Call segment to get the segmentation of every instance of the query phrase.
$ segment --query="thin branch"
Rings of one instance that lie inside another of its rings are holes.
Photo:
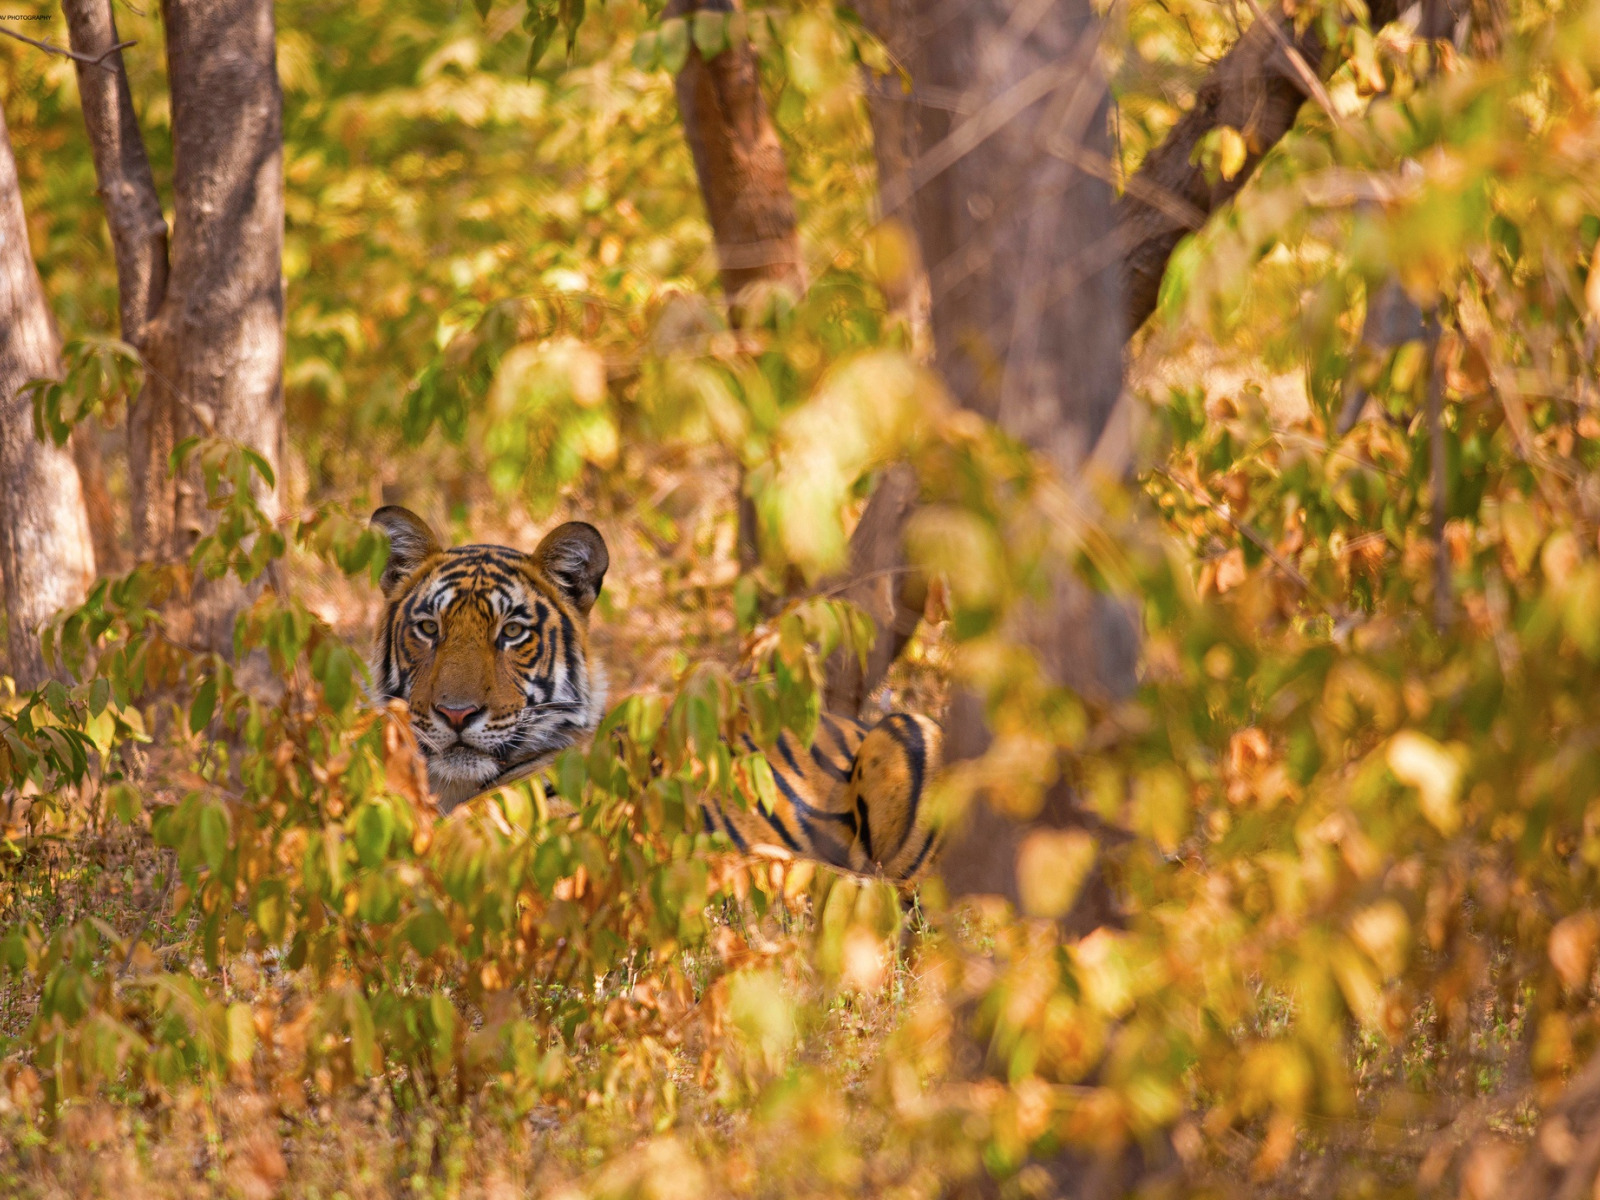
[[[1434,608],[1435,627],[1442,633],[1449,625],[1452,613],[1449,550],[1444,536],[1447,513],[1447,457],[1443,434],[1442,401],[1444,368],[1441,359],[1441,332],[1438,314],[1435,309],[1427,318],[1427,341],[1430,363],[1427,399],[1427,412],[1430,439],[1431,511],[1430,516],[1435,553]]]
[[[133,961],[137,949],[157,912],[163,910],[177,876],[177,865],[174,861],[167,873],[162,891],[153,904],[146,909],[138,927],[129,940],[127,952],[115,978],[120,980],[128,971]]]
[[[1316,595],[1315,590],[1308,579],[1295,567],[1281,556],[1262,534],[1250,524],[1235,517],[1227,504],[1214,501],[1176,474],[1164,468],[1157,468],[1157,473],[1176,484],[1201,506],[1218,516],[1234,529],[1253,543],[1273,564],[1281,572],[1300,588],[1309,594]]]
[[[53,54],[114,73],[117,69],[103,61],[114,53],[138,44],[135,40],[122,41],[112,45],[97,56],[81,54],[46,41],[37,40],[5,28],[0,27],[1,34]]]
[[[1307,94],[1313,98],[1329,117],[1336,127],[1343,127],[1344,121],[1332,104],[1331,97],[1315,72],[1310,68],[1305,58],[1289,39],[1278,21],[1269,21],[1256,0],[1245,0],[1248,6],[1258,21],[1266,22],[1274,38],[1279,44]]]

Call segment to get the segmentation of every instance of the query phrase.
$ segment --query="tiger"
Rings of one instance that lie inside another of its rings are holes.
[[[591,735],[605,714],[607,674],[589,645],[589,619],[611,561],[604,538],[592,524],[571,520],[549,531],[531,553],[500,545],[476,544],[447,548],[421,516],[392,504],[376,510],[370,524],[388,537],[388,555],[379,582],[384,604],[375,639],[372,675],[380,697],[405,703],[438,808],[445,814],[474,797],[538,772],[562,750]],[[930,781],[941,765],[941,730],[924,716],[895,711],[871,725],[825,712],[809,746],[786,730],[767,753],[742,734],[742,750],[766,755],[778,792],[771,807],[731,808],[713,795],[701,800],[702,821],[744,853],[772,849],[845,872],[910,885],[925,871],[937,850],[938,830],[926,802]]]

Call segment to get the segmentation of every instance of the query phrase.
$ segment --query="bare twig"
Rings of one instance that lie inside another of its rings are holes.
[[[121,979],[130,968],[137,948],[157,912],[163,909],[170,894],[177,875],[175,862],[168,873],[162,892],[155,902],[146,910],[139,926],[129,940],[127,952],[115,978]]]
[[[138,44],[134,39],[115,43],[97,56],[81,54],[46,41],[37,40],[5,28],[0,28],[1,34],[53,54],[114,73],[116,68],[104,62],[112,54]]]
[[[1431,504],[1431,521],[1435,552],[1434,610],[1435,626],[1441,633],[1448,627],[1452,613],[1449,553],[1445,538],[1445,526],[1447,511],[1447,460],[1442,421],[1443,366],[1440,360],[1441,332],[1436,308],[1427,318],[1427,341],[1430,363],[1427,402],[1430,444]]]

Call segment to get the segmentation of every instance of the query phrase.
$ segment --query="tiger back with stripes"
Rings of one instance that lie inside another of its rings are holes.
[[[422,519],[404,508],[386,506],[371,521],[388,535],[391,551],[380,583],[386,600],[375,647],[374,678],[383,697],[405,700],[436,801],[444,812],[475,796],[533,773],[594,730],[605,712],[605,671],[588,651],[588,619],[610,561],[604,540],[591,524],[568,522],[549,533],[531,554],[494,544],[446,548]],[[770,846],[850,872],[908,883],[924,872],[936,850],[936,832],[924,803],[929,782],[941,765],[941,733],[935,722],[910,713],[892,713],[873,725],[825,714],[809,748],[786,730],[767,754],[778,796],[770,808],[735,809],[712,797],[702,802],[704,821],[743,851]],[[746,735],[742,750],[760,752]]]

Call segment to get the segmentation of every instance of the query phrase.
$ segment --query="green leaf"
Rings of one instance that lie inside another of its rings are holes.
[[[756,792],[756,798],[761,809],[769,813],[775,810],[778,798],[778,791],[770,763],[763,754],[751,754],[744,757],[742,761]]]
[[[229,841],[229,818],[222,804],[213,802],[200,809],[198,833],[203,859],[212,872],[220,872],[226,858]]]
[[[442,1075],[449,1069],[454,1053],[455,1038],[458,1025],[457,1013],[448,995],[441,991],[435,991],[428,999],[428,1023],[431,1028],[430,1049],[436,1074]]]
[[[355,818],[354,838],[359,860],[363,866],[372,867],[381,862],[387,853],[394,829],[394,818],[387,804],[373,802],[363,805],[358,811]]]
[[[586,0],[561,0],[559,7],[561,24],[567,32],[566,53],[569,65],[572,59],[578,32],[586,13]]]
[[[638,36],[630,56],[630,61],[635,68],[646,72],[655,70],[660,60],[660,44],[658,35],[654,32],[645,32]]]
[[[343,712],[354,696],[355,657],[342,646],[328,644],[326,653],[321,656],[322,664],[317,676],[322,684],[325,702],[337,712]]]
[[[557,15],[550,12],[541,12],[526,26],[530,37],[530,43],[526,66],[526,75],[531,78],[549,46],[558,25]]]
[[[703,58],[709,61],[728,47],[728,26],[729,14],[712,11],[701,10],[693,13],[692,24],[693,41]]]
[[[255,469],[269,489],[276,487],[276,476],[270,464],[264,456],[246,446],[239,446],[240,452],[247,463]]]
[[[43,691],[43,697],[50,711],[59,719],[65,721],[70,719],[71,715],[70,699],[64,686],[59,680],[52,680],[48,681]]]
[[[175,475],[180,473],[189,456],[202,439],[195,437],[190,437],[180,440],[170,454],[168,466],[169,472]]]
[[[209,677],[204,680],[196,691],[189,715],[189,727],[192,733],[199,733],[206,728],[212,718],[216,705],[218,688],[215,677]]]
[[[425,958],[430,957],[452,936],[449,923],[441,912],[435,908],[427,907],[413,914],[404,924],[403,938]]]
[[[287,888],[282,880],[267,880],[258,886],[252,900],[252,916],[265,939],[272,944],[280,943],[286,931],[287,919]]]
[[[126,824],[134,824],[143,808],[138,790],[127,783],[119,783],[112,786],[107,793],[111,812],[116,819]]]
[[[675,17],[662,22],[659,36],[660,56],[661,65],[669,72],[675,76],[684,69],[690,48],[690,37],[687,23],[684,18]]]
[[[345,990],[345,1006],[349,1032],[352,1063],[358,1071],[369,1074],[377,1070],[380,1065],[377,1053],[376,1034],[371,1010],[366,999],[358,989],[351,987]]]

